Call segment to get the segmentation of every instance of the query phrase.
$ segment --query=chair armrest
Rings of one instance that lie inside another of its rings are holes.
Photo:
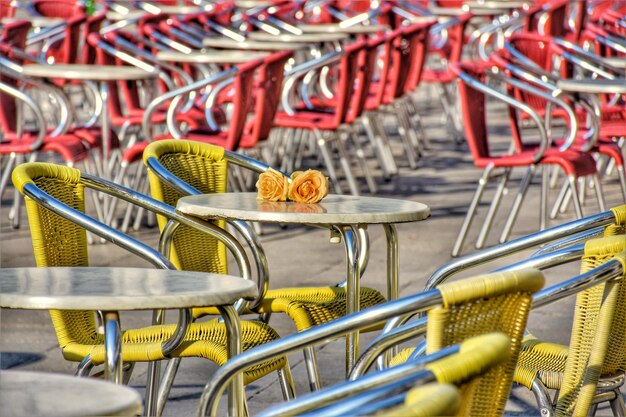
[[[333,51],[313,60],[308,61],[293,68],[285,74],[285,79],[281,96],[281,102],[283,109],[287,114],[291,115],[295,114],[289,100],[293,93],[292,92],[296,86],[298,81],[310,73],[316,71],[340,60],[344,53],[340,51]]]
[[[48,40],[49,38],[63,33],[67,24],[66,22],[61,22],[42,29],[39,31],[28,36],[26,42],[26,46],[34,45],[35,44]]]
[[[434,288],[441,283],[460,272],[479,265],[531,248],[589,230],[592,230],[612,224],[616,222],[615,214],[611,211],[608,211],[577,220],[519,238],[512,241],[497,245],[481,251],[458,258],[437,269],[428,279],[425,288],[428,289]]]
[[[231,68],[231,69],[218,73],[211,77],[197,81],[193,83],[168,92],[154,99],[147,107],[144,113],[142,123],[142,130],[145,140],[152,141],[152,115],[158,108],[169,100],[173,100],[178,96],[190,94],[209,85],[218,83],[237,74],[239,70],[235,67]],[[174,109],[177,107],[178,100]]]
[[[39,128],[37,139],[30,144],[29,147],[32,152],[37,151],[41,146],[43,142],[46,131],[46,125],[44,117],[38,105],[27,95],[21,91],[10,86],[0,82],[0,91],[21,101],[30,108],[33,112]],[[22,134],[18,129],[18,137]]]
[[[251,365],[287,354],[330,339],[342,336],[355,330],[368,327],[385,321],[397,315],[401,315],[419,311],[442,302],[441,295],[438,290],[431,290],[422,293],[391,301],[387,303],[369,308],[363,311],[340,318],[282,338],[251,349],[231,359],[218,369],[206,386],[201,397],[199,415],[206,415],[209,410],[212,415],[216,415],[217,403],[225,387],[231,380],[236,375]]]

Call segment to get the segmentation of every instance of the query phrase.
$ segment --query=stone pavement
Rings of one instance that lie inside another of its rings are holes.
[[[427,204],[432,210],[432,217],[423,222],[398,225],[401,295],[415,293],[423,289],[425,281],[433,271],[450,260],[450,251],[480,174],[471,161],[466,145],[456,145],[442,127],[436,96],[421,93],[419,106],[431,144],[416,171],[407,167],[398,141],[393,142],[402,173],[387,183],[379,181],[379,196],[409,199]],[[266,226],[261,240],[268,255],[273,287],[305,285],[335,284],[343,279],[345,268],[343,246],[329,243],[328,231],[303,227]],[[2,369],[10,368],[72,373],[76,365],[63,360],[47,312],[13,311],[3,309],[0,313],[0,356]],[[182,364],[165,410],[165,416],[194,416],[202,389],[216,367],[202,359],[186,359]],[[9,197],[9,192],[4,197],[0,214],[0,267],[34,266],[34,262],[26,216],[22,211],[22,228],[12,231],[7,220]],[[528,326],[537,336],[567,344],[570,332],[573,298],[532,312]],[[371,253],[369,265],[363,279],[362,284],[385,291],[385,237],[380,227],[372,226],[369,230],[371,238]],[[326,386],[343,379],[344,341],[334,341],[318,347],[322,378]],[[283,399],[274,374],[248,385],[246,392],[252,414]],[[91,265],[143,266],[147,264],[109,244],[96,244],[89,247]],[[515,237],[537,231],[539,186],[533,184],[513,233]],[[515,387],[507,408],[507,415],[538,415],[532,395],[524,387]],[[522,173],[515,172],[488,242],[495,243]],[[294,354],[289,358],[299,394],[307,391],[302,355]],[[623,204],[615,175],[604,184],[608,206]],[[576,273],[577,265],[567,265],[546,272],[548,285]],[[498,123],[496,132],[504,145],[507,137],[507,125],[503,109],[495,109],[489,116]],[[149,323],[150,317],[147,313],[122,314],[122,327],[138,326]],[[144,393],[146,366],[138,364],[129,385]],[[292,323],[283,317],[272,317],[271,325],[284,336],[294,331]],[[132,235],[153,245],[157,243],[157,230],[144,227]],[[598,212],[597,204],[591,194],[584,208],[586,215]],[[463,253],[470,252],[479,225],[474,225]],[[511,258],[478,268],[475,272],[488,270],[517,258]],[[574,219],[571,209],[552,224]],[[610,415],[610,409],[599,409],[598,415]],[[482,205],[478,220],[485,215],[486,205]],[[362,346],[372,337],[364,334]],[[492,187],[487,194],[488,199],[493,193]]]

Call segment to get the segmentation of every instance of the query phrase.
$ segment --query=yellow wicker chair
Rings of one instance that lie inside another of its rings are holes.
[[[512,383],[515,366],[532,300],[532,295],[544,286],[544,275],[536,269],[517,270],[493,273],[439,285],[436,289],[390,301],[286,337],[243,353],[230,361],[218,370],[201,397],[201,410],[214,410],[217,404],[215,400],[234,376],[250,365],[345,334],[359,328],[365,328],[392,319],[428,310],[427,349],[431,352],[442,350],[470,338],[494,332],[503,333],[507,339],[507,359],[487,372],[483,378],[465,385],[462,389],[463,398],[459,415],[502,416]],[[356,391],[354,384],[339,393],[323,390],[303,396],[272,409],[272,416],[308,411],[311,404],[305,399],[314,396],[318,400],[327,401],[354,395]],[[364,389],[372,388],[368,380],[370,373],[349,382],[361,381],[359,386]],[[415,359],[392,368],[410,369]],[[397,378],[398,374],[391,373],[391,378]]]
[[[144,151],[144,163],[149,166],[148,172],[152,197],[171,205],[176,205],[177,200],[184,195],[163,181],[160,175],[163,168],[168,171],[170,181],[182,181],[203,193],[226,193],[227,181],[227,165],[232,154],[217,146],[185,140],[164,140],[151,143]],[[345,316],[346,306],[346,294],[344,289],[336,286],[271,289],[267,290],[254,312],[262,314],[285,313],[293,320],[298,331]],[[171,259],[173,263],[183,270],[219,272],[226,272],[222,246],[213,239],[190,230],[180,231],[175,239]],[[385,297],[373,288],[360,287],[360,301],[362,309],[385,301]],[[314,350],[304,350],[310,368],[315,369]],[[207,314],[215,314],[215,309],[194,309],[195,317]],[[312,389],[319,389],[317,376],[310,376]],[[159,219],[159,226],[163,228],[166,223],[165,219]],[[256,262],[261,268],[266,267],[266,262]],[[206,248],[210,248],[209,255],[214,252],[215,256],[206,256]],[[252,246],[258,246],[259,242],[251,242]],[[223,221],[217,224],[223,227]],[[172,174],[177,178],[171,178]]]
[[[70,266],[88,266],[88,253],[87,236],[85,228],[61,215],[85,211],[85,188],[93,187],[94,183],[103,184],[110,189],[115,189],[115,184],[83,173],[76,169],[45,163],[25,163],[14,169],[12,178],[15,186],[26,197],[26,205],[37,267]],[[123,333],[122,348],[122,361],[127,362],[154,361],[168,359],[172,357],[204,357],[222,366],[228,359],[225,325],[214,319],[210,322],[191,324],[183,342],[168,356],[163,353],[162,344],[174,333],[175,325],[162,325],[127,330]],[[84,375],[88,374],[93,365],[101,364],[104,359],[103,335],[98,332],[94,311],[63,311],[51,310],[50,314],[64,358],[71,361],[82,361],[78,373]],[[274,329],[263,323],[252,321],[241,321],[242,350],[280,338]],[[243,382],[249,383],[275,370],[283,371],[287,360],[280,358],[246,370]],[[116,231],[111,235],[107,234],[108,227],[94,219],[87,219],[102,232],[102,236],[124,247],[122,240],[132,240],[136,248],[145,248],[149,251],[157,252],[137,241]],[[132,190],[124,189],[127,195],[133,194]],[[170,264],[164,257],[163,265]],[[171,212],[175,214],[174,209],[170,207]],[[150,197],[142,196],[146,200]],[[59,202],[67,206],[62,207]]]
[[[524,341],[515,375],[515,382],[522,384],[534,391],[542,411],[558,416],[572,415],[585,416],[597,401],[610,401],[615,415],[625,415],[624,402],[620,389],[626,368],[626,289],[621,280],[599,285],[582,292],[577,296],[572,333],[569,346],[565,346],[542,341],[529,334]],[[585,246],[585,254],[582,260],[581,272],[586,272],[612,259],[618,260],[626,272],[626,236],[619,233],[624,231],[619,226],[607,228],[607,237],[588,241]],[[560,390],[555,404],[551,404],[546,388]],[[603,388],[598,388],[598,380],[604,380]],[[596,398],[597,394],[602,392],[604,396]]]

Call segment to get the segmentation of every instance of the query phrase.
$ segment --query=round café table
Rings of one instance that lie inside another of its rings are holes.
[[[367,25],[354,25],[345,27],[338,24],[333,23],[329,24],[304,24],[295,26],[305,34],[322,34],[326,33],[331,34],[335,33],[346,34],[367,34],[388,31],[390,28],[386,25],[371,24]]]
[[[290,224],[299,224],[329,227],[341,237],[344,243],[347,267],[346,289],[348,314],[358,311],[360,290],[359,249],[354,235],[371,224],[382,224],[386,235],[387,253],[387,295],[390,300],[398,297],[398,258],[397,233],[394,224],[399,223],[421,221],[430,216],[430,209],[425,205],[414,201],[362,196],[328,195],[318,204],[308,204],[289,202],[276,202],[258,201],[256,193],[220,193],[188,196],[182,197],[177,204],[177,211],[186,215],[194,216],[204,219],[221,219]],[[358,331],[346,337],[346,373],[352,368],[358,355],[359,347]]]
[[[103,105],[101,115],[102,143],[103,160],[107,163],[109,156],[111,143],[110,136],[108,109],[108,82],[115,81],[128,81],[147,80],[156,78],[158,74],[157,70],[145,70],[137,67],[127,66],[103,65],[63,64],[56,64],[52,65],[42,64],[31,64],[23,66],[23,75],[40,78],[56,78],[72,80],[91,81],[98,82]],[[106,178],[111,178],[110,167],[105,163],[103,167],[103,173]]]
[[[264,32],[252,32],[247,35],[248,40],[267,42],[300,43],[311,43],[334,42],[344,40],[348,37],[348,33],[341,33],[337,32],[333,33],[306,33],[301,35],[289,34],[282,34],[276,35]]]
[[[48,310],[91,310],[101,312],[104,318],[105,356],[105,378],[116,383],[122,383],[121,332],[119,311],[138,310],[183,309],[195,307],[217,306],[222,313],[229,341],[229,355],[233,356],[241,352],[238,315],[233,306],[239,299],[255,299],[258,295],[256,283],[237,277],[210,273],[139,268],[91,267],[55,267],[51,268],[3,268],[0,277],[0,308]],[[238,375],[229,393],[231,409],[242,410],[243,377]]]
[[[142,412],[142,399],[138,392],[129,387],[115,384],[94,378],[81,378],[67,375],[50,373],[12,370],[1,370],[0,375],[0,404],[2,404],[2,414],[8,416],[51,417],[121,416],[139,416]]]
[[[246,50],[275,51],[306,49],[309,45],[307,43],[297,42],[268,42],[252,40],[247,40],[241,42],[225,38],[205,38],[202,42],[204,47],[215,48],[233,49]]]
[[[236,64],[243,63],[268,56],[268,52],[256,52],[252,51],[244,53],[238,50],[215,50],[213,51],[185,53],[176,51],[161,51],[157,52],[156,56],[158,60],[163,61],[181,63],[204,64]]]

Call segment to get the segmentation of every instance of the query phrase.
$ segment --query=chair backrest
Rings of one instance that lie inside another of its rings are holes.
[[[388,35],[382,34],[369,40],[365,49],[359,60],[359,71],[357,76],[356,85],[350,104],[348,113],[346,114],[345,121],[352,124],[362,113],[366,104],[376,69],[377,60],[379,55],[379,49],[386,41]]]
[[[15,47],[21,50],[25,49],[27,36],[32,24],[28,21],[17,21],[4,25],[0,34],[0,44],[7,46]],[[15,132],[17,127],[17,104],[15,98],[7,94],[0,93],[0,127],[6,132]],[[0,82],[8,85],[11,87],[18,88],[18,82],[16,78],[7,76],[0,73]],[[21,65],[23,61],[21,58],[13,56],[8,47],[6,52],[0,51],[0,56],[4,56]]]
[[[101,13],[89,16],[83,26],[82,37],[81,63],[90,65],[96,63],[96,50],[94,46],[90,45],[87,41],[88,36],[93,33],[98,33],[106,17],[106,13]]]
[[[414,24],[403,28],[403,37],[408,44],[410,58],[410,62],[406,80],[403,86],[403,93],[408,93],[412,92],[418,87],[426,60],[429,38],[429,30],[435,22],[435,21]]]
[[[466,139],[474,160],[482,158],[487,158],[491,157],[488,139],[488,134],[486,112],[486,98],[484,93],[476,89],[471,86],[460,77],[458,80],[459,101],[461,106],[461,112]],[[480,66],[466,62],[462,62],[451,66],[451,70],[466,73],[472,78],[481,82],[485,82],[485,75]]]
[[[280,51],[272,54],[264,58],[263,63],[259,69],[256,85],[259,87],[254,98],[255,103],[253,116],[254,118],[251,129],[251,145],[261,140],[266,140],[269,136],[270,131],[273,125],[273,120],[279,106],[281,90],[278,86],[282,86],[284,75],[284,68],[286,63],[293,55],[291,51]]]
[[[577,297],[568,355],[556,408],[557,415],[585,415],[593,402],[599,375],[613,375],[624,370],[626,363],[626,290],[621,280],[598,285],[580,293]],[[581,272],[586,272],[612,259],[618,259],[626,269],[626,235],[616,235],[588,241],[585,245],[585,254],[582,259]]]
[[[33,0],[31,5],[34,12],[38,15],[53,18],[59,18],[68,19],[76,16],[85,14],[85,10],[80,1],[78,0]]]
[[[14,0],[0,0],[0,18],[12,18],[14,17],[16,8]]]
[[[428,311],[427,344],[427,353],[432,353],[446,346],[460,342],[474,336],[492,332],[502,332],[511,339],[509,359],[491,370],[483,377],[462,387],[463,398],[459,415],[501,416],[511,388],[515,367],[520,350],[526,324],[532,301],[532,294],[542,288],[544,282],[543,275],[537,270],[528,269],[514,272],[495,273],[459,281],[442,284],[436,288],[441,292],[443,304]]]
[[[336,99],[336,104],[334,116],[336,124],[338,125],[344,122],[350,106],[350,102],[354,91],[354,85],[359,72],[359,57],[365,49],[367,45],[367,41],[358,41],[345,47],[344,52],[337,66],[338,78],[335,89]]]
[[[85,229],[41,206],[28,197],[25,199],[36,265],[40,267],[53,267],[64,266],[83,267],[88,266],[88,251],[87,238]],[[69,167],[38,163],[18,166],[13,172],[13,183],[18,190],[22,191],[25,184],[32,183],[55,199],[81,212],[85,211],[84,187],[81,181],[80,171]],[[97,332],[95,317],[93,311],[69,311],[51,310],[50,314],[61,349],[72,343],[89,345],[103,342],[103,336]],[[69,360],[80,360],[90,352],[86,352],[81,358],[65,357]]]
[[[210,144],[181,140],[165,140],[154,142],[148,145],[144,152],[144,160],[150,157],[154,157],[170,172],[203,193],[222,193],[227,191],[227,162],[224,158],[224,149]],[[202,271],[220,273],[227,273],[226,252],[224,246],[214,239],[181,225],[174,238],[170,259],[180,270]],[[174,206],[182,194],[162,182],[155,174],[148,170],[151,194],[153,198]],[[163,228],[167,221],[159,216],[158,221],[159,227]],[[224,222],[220,221],[215,223],[223,228]]]
[[[523,27],[525,32],[541,32],[546,35],[550,36],[561,37],[565,36],[566,30],[565,25],[567,20],[566,17],[569,0],[556,0],[543,4],[535,5],[526,16]]]

